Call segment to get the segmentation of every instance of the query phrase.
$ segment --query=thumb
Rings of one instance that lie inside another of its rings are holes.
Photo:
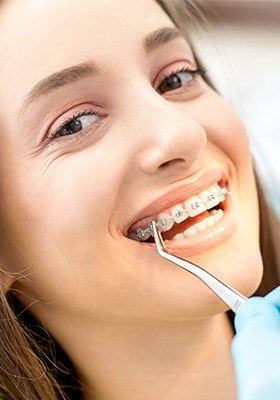
[[[252,327],[252,329],[258,328],[262,330],[280,330],[280,315],[277,307],[273,304],[260,297],[252,297],[239,307],[239,308],[234,321],[237,334],[241,331],[246,327]]]
[[[279,310],[280,312],[280,286],[279,286],[271,292],[265,296],[265,300],[266,300],[271,303],[275,305]]]

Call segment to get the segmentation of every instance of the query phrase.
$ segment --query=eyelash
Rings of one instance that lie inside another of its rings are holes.
[[[98,117],[101,115],[98,110],[92,111],[94,110],[82,110],[77,113],[75,113],[60,125],[54,132],[50,133],[48,139],[52,141],[64,138],[63,140],[67,140],[64,136],[69,136],[73,139],[79,137],[84,134],[91,130],[91,127],[83,129],[83,130],[75,134],[65,135],[58,135],[66,126],[80,117],[87,115],[94,115]],[[182,67],[182,68],[171,71],[171,73],[167,75],[163,74],[158,85],[157,86],[159,87],[164,80],[172,76],[180,73],[187,72],[195,76],[199,75],[203,76],[207,70],[200,68],[192,69],[188,67]],[[97,126],[100,121],[93,124]],[[158,88],[156,89],[158,92]]]
[[[195,76],[196,75],[201,75],[203,76],[206,72],[207,71],[203,68],[199,68],[193,69],[189,67],[182,67],[181,69],[177,69],[172,71],[170,74],[166,75],[164,74],[162,75],[163,79],[163,80],[168,78],[179,73],[187,72]]]

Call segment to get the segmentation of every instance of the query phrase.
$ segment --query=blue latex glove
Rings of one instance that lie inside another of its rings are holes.
[[[239,308],[235,318],[236,335],[232,344],[232,351],[235,365],[238,390],[238,400],[280,400],[280,286],[263,298],[257,297],[251,298]]]

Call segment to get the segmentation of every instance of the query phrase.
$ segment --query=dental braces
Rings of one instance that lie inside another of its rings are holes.
[[[212,194],[208,195],[206,199],[198,201],[193,202],[190,206],[191,210],[195,210],[200,207],[203,203],[207,203],[210,201],[217,200],[218,197],[221,197],[228,194],[232,194],[225,188],[221,188],[219,192],[215,195],[211,193]],[[156,224],[157,227],[160,232],[162,232],[166,226],[169,220],[173,219],[174,221],[174,217],[180,218],[184,212],[188,213],[188,209],[186,208],[181,209],[183,210],[178,210],[168,218],[161,218]],[[138,229],[136,233],[137,237],[142,241],[148,240],[147,239],[151,236],[153,236],[153,233],[152,220],[148,226],[149,227]]]

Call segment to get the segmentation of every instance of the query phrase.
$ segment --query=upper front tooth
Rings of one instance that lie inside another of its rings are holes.
[[[213,198],[212,193],[208,190],[204,190],[206,191],[201,192],[198,197],[200,198],[204,205],[205,205],[206,209],[208,209],[212,208],[212,204]]]
[[[196,216],[200,214],[205,211],[206,211],[206,207],[205,206],[202,202],[200,198],[196,196],[195,196],[190,199],[186,201],[185,200],[184,206],[187,210],[189,216],[192,217]]]
[[[224,189],[220,188],[221,187],[217,184],[213,184],[208,190],[217,198],[219,198],[219,202],[221,202],[225,200],[225,189],[227,193],[227,191],[224,187]]]
[[[212,185],[209,189],[204,191],[200,193],[199,197],[203,202],[204,203],[206,208],[209,209],[213,208],[214,207],[220,203],[221,199],[219,195],[221,190],[218,186],[218,190],[217,187],[215,187],[219,185]]]
[[[165,213],[160,213],[158,217],[159,218],[157,224],[157,226],[160,232],[164,232],[169,230],[173,227],[174,223],[174,221],[172,217],[169,214]]]
[[[178,204],[171,209],[171,213],[173,218],[176,223],[180,223],[187,219],[188,218],[188,214],[186,210],[184,208],[182,204]]]

